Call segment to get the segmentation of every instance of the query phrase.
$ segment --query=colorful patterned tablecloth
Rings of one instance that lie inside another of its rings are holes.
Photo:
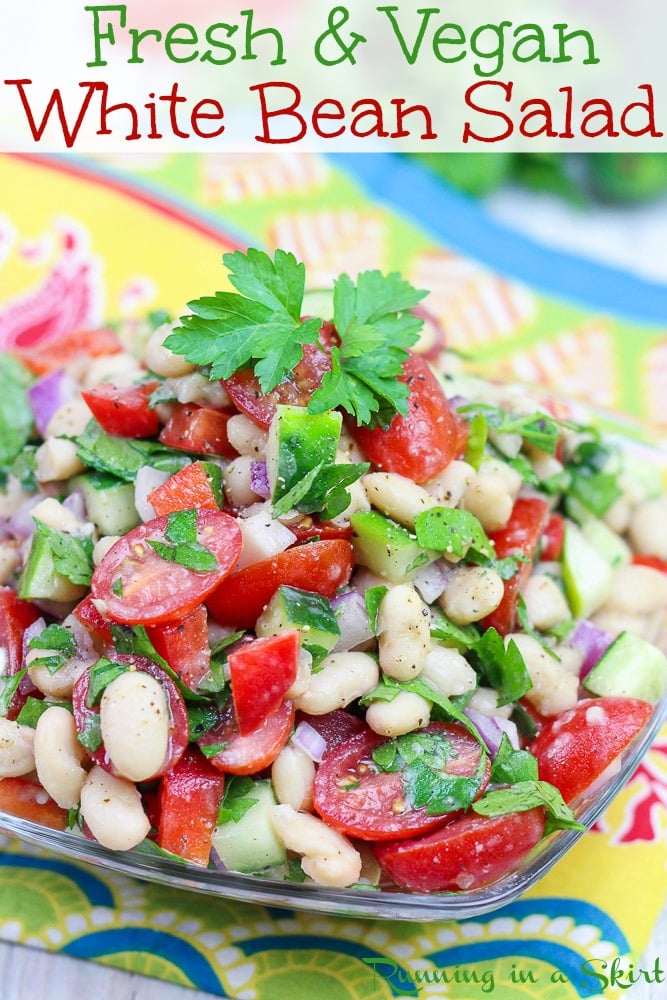
[[[162,307],[177,313],[188,299],[220,285],[220,252],[248,243],[289,248],[305,261],[312,285],[326,284],[335,274],[374,267],[401,270],[414,283],[433,290],[427,304],[444,325],[453,354],[448,363],[529,381],[545,381],[563,392],[640,417],[660,430],[667,426],[667,290],[538,248],[490,223],[482,209],[441,188],[418,170],[391,156],[322,158],[312,155],[146,157],[84,162],[0,155],[0,345],[26,337],[55,337],[68,329]],[[638,962],[667,895],[667,733],[663,733],[627,787],[599,823],[554,870],[520,901],[482,918],[426,924],[337,918],[223,901],[123,877],[50,855],[7,837],[0,841],[0,938],[121,967],[240,1000],[373,1000],[398,996],[440,997],[562,1000],[617,995],[609,980]],[[660,956],[645,956],[650,976]]]

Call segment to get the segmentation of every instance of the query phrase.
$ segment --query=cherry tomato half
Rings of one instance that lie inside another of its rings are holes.
[[[132,386],[117,387],[109,383],[101,383],[87,390],[82,391],[82,395],[93,415],[106,433],[127,438],[142,438],[151,437],[158,433],[159,423],[157,412],[149,407],[149,398],[160,383],[154,381]]]
[[[350,739],[325,756],[316,773],[313,789],[314,808],[328,824],[343,833],[364,840],[391,840],[432,831],[452,819],[454,810],[433,815],[428,813],[426,807],[415,808],[410,803],[405,781],[406,769],[387,771],[379,770],[372,757],[373,750],[391,741],[369,730]],[[448,758],[439,774],[474,779],[474,798],[482,793],[489,780],[490,763],[487,757],[483,763],[483,751],[480,745],[464,727],[456,724],[434,722],[420,731],[418,735],[433,734],[442,737],[442,748],[447,750]]]
[[[330,348],[337,338],[333,326],[326,322],[321,328],[319,336],[322,348],[315,344],[303,345],[303,358],[296,366],[291,377],[287,378],[266,395],[262,390],[259,381],[251,369],[243,369],[222,382],[225,388],[238,409],[261,427],[268,428],[275,413],[276,404],[306,406],[316,389],[320,387],[325,373],[331,369]]]
[[[561,792],[566,802],[570,802],[592,785],[618,757],[641,730],[652,714],[652,706],[640,700],[622,697],[604,697],[583,700],[548,722],[528,748],[537,759],[540,779],[555,785]]]
[[[322,594],[330,598],[349,580],[353,566],[352,545],[344,540],[332,539],[297,545],[273,557],[250,565],[232,574],[209,596],[206,602],[210,612],[218,623],[237,628],[251,628],[279,586],[286,585]]]
[[[183,755],[189,740],[189,720],[184,701],[175,684],[162,668],[146,657],[123,654],[113,654],[113,661],[126,664],[132,668],[150,674],[162,685],[168,702],[170,721],[168,747],[164,762],[153,777],[157,777],[167,773],[173,768]],[[89,706],[90,673],[87,669],[75,683],[72,694],[72,706],[77,732],[81,734],[90,732],[98,727],[96,718],[99,714],[99,706]],[[111,773],[116,773],[103,745],[94,750],[87,749],[87,753],[94,762]]]
[[[227,434],[227,424],[231,415],[209,406],[187,403],[177,407],[159,435],[159,441],[169,447],[205,455],[209,454],[231,458],[235,457],[237,453],[230,443]]]
[[[223,711],[218,725],[197,741],[200,747],[204,749],[220,746],[220,751],[209,757],[211,764],[223,772],[238,775],[248,775],[260,772],[274,761],[287,742],[293,730],[295,711],[292,702],[284,701],[278,709],[266,718],[258,728],[242,737],[239,733],[231,700]]]
[[[242,534],[234,518],[221,511],[197,511],[197,541],[211,551],[217,560],[217,568],[210,572],[199,572],[160,557],[147,543],[152,540],[164,543],[168,517],[164,516],[148,521],[129,532],[110,548],[93,574],[91,592],[93,598],[103,601],[109,617],[120,623],[152,625],[180,619],[205,599],[232,570],[239,557],[242,545]]]
[[[489,817],[467,813],[426,836],[377,845],[373,851],[383,871],[397,885],[410,891],[431,892],[471,890],[492,883],[514,869],[541,839],[545,825],[544,812],[540,807],[531,810],[494,817]]]
[[[409,386],[408,415],[396,415],[388,429],[351,426],[352,435],[370,460],[382,470],[400,474],[420,483],[442,471],[458,455],[461,445],[461,433],[458,422],[438,381],[424,358],[416,354],[410,354],[404,366],[404,373],[398,378]]]

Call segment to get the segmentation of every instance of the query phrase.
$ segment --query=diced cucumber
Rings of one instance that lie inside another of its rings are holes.
[[[566,523],[562,557],[562,575],[567,599],[574,617],[588,617],[606,601],[611,591],[613,572],[612,566],[586,539],[579,528],[571,523]]]
[[[329,465],[334,464],[342,423],[342,414],[336,411],[326,411],[320,414],[310,414],[305,407],[278,405],[270,427],[266,455],[267,473],[272,499],[277,501],[320,464]]]
[[[316,662],[333,649],[340,636],[340,629],[329,600],[322,595],[288,586],[281,586],[276,592],[256,623],[256,632],[258,636],[274,635],[292,629],[298,629],[302,634],[302,646],[312,653]]]
[[[352,515],[350,519],[353,530],[352,541],[357,562],[394,583],[402,583],[421,567],[439,558],[439,553],[420,546],[415,537],[405,528],[376,511],[360,511]]]
[[[88,519],[95,525],[101,535],[123,535],[139,524],[141,520],[134,503],[135,490],[134,483],[123,482],[112,476],[92,471],[75,477],[71,482],[72,487],[81,491],[85,501]]]
[[[620,696],[637,698],[653,704],[660,700],[667,690],[667,658],[661,650],[644,639],[626,631],[621,633],[609,647],[583,681],[584,687],[593,694],[600,696]]]
[[[20,577],[18,588],[18,597],[28,600],[49,600],[65,603],[76,601],[85,595],[87,587],[72,583],[69,579],[56,571],[52,549],[47,538],[39,531],[35,531],[32,538],[29,554]]]
[[[238,821],[230,820],[217,826],[211,837],[212,846],[228,869],[243,873],[255,873],[267,868],[283,864],[287,858],[284,847],[275,834],[269,815],[270,808],[277,803],[269,780],[260,780],[255,782],[251,797],[257,800]]]
[[[616,568],[626,565],[631,561],[632,553],[628,544],[601,520],[592,516],[583,522],[581,529],[584,538],[612,567]]]

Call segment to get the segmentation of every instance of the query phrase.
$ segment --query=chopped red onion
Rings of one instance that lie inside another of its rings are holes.
[[[469,707],[464,707],[464,713],[473,725],[475,726],[487,747],[492,758],[496,755],[504,732],[506,732],[513,746],[518,749],[519,745],[517,730],[513,723],[501,718],[488,716]]]
[[[291,740],[301,749],[316,763],[320,763],[326,751],[326,741],[318,731],[307,722],[301,721],[297,726]]]
[[[614,640],[614,636],[601,629],[588,619],[582,619],[578,624],[569,641],[574,646],[584,654],[584,659],[579,676],[582,681],[600,659]]]
[[[78,392],[76,384],[72,378],[63,370],[59,370],[37,380],[28,390],[28,400],[33,413],[37,429],[43,438],[46,433],[46,429],[53,415],[60,407],[74,398]]]
[[[420,568],[411,579],[413,584],[426,604],[431,604],[439,598],[445,589],[448,580],[454,568],[442,560],[438,560]]]
[[[373,638],[373,633],[369,621],[364,597],[355,590],[344,594],[335,596],[331,601],[340,630],[340,636],[334,648],[336,652],[353,649],[367,642]]]
[[[266,462],[262,461],[252,461],[250,468],[250,482],[252,491],[258,496],[264,499],[270,499],[271,493],[268,477]]]
[[[170,478],[170,473],[156,469],[151,466],[145,465],[139,468],[135,480],[135,492],[134,501],[136,509],[143,522],[151,520],[156,516],[155,510],[148,499],[150,493]]]
[[[7,519],[6,526],[13,536],[20,539],[27,539],[34,533],[35,524],[30,511],[44,498],[39,496],[30,496],[25,499],[11,516]]]
[[[24,633],[22,642],[23,646],[23,657],[24,661],[29,645],[29,641],[39,635],[46,627],[46,623],[44,618],[40,617],[26,628]]]
[[[64,499],[62,506],[75,516],[79,521],[85,521],[87,516],[86,506],[83,494],[80,490],[75,490]]]
[[[212,846],[210,854],[210,861],[213,866],[217,870],[221,872],[226,872],[229,870],[220,857],[216,849]]]

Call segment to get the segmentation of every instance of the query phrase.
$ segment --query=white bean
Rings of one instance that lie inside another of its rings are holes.
[[[32,517],[42,522],[53,529],[74,534],[81,530],[84,523],[73,513],[54,497],[46,497],[34,506],[30,512]]]
[[[230,398],[220,380],[210,380],[199,372],[194,371],[188,374],[171,379],[166,379],[163,388],[173,391],[175,399],[182,404],[193,402],[208,405],[218,409],[224,409],[230,406]]]
[[[104,557],[110,549],[122,537],[119,535],[106,535],[99,538],[99,539],[94,546],[92,554],[93,564],[98,567]]]
[[[309,686],[312,673],[312,664],[313,658],[311,653],[302,647],[300,647],[298,656],[297,675],[295,680],[285,694],[285,699],[292,700],[306,692]]]
[[[78,456],[78,447],[75,442],[65,438],[52,437],[45,440],[43,444],[38,447],[35,453],[35,476],[38,482],[52,482],[64,480],[82,471],[85,467]]]
[[[431,493],[408,478],[394,473],[374,472],[363,477],[362,482],[371,505],[392,519],[413,530],[415,518],[418,514],[437,505],[437,500]]]
[[[255,460],[264,460],[268,438],[268,433],[243,414],[236,414],[229,419],[226,426],[228,439],[232,447],[241,455],[249,456]]]
[[[481,620],[498,607],[504,595],[504,583],[497,572],[481,566],[464,566],[453,571],[449,578],[445,589],[438,602],[449,619],[456,624],[462,625]]]
[[[524,633],[516,633],[506,636],[506,644],[513,639],[523,658],[533,686],[527,691],[525,697],[540,713],[546,716],[556,715],[574,706],[578,699],[578,676],[563,667],[558,659],[549,655],[535,638]]]
[[[455,649],[434,644],[427,655],[421,676],[432,684],[441,693],[447,696],[455,696],[464,694],[474,690],[477,683],[477,676],[474,670],[462,654]]]
[[[366,721],[369,727],[378,734],[393,738],[426,726],[430,720],[431,703],[419,695],[408,691],[401,691],[390,701],[378,700],[371,703],[368,707],[366,713]]]
[[[34,729],[0,716],[0,778],[19,776],[30,773],[35,768],[34,747]]]
[[[160,769],[167,754],[169,738],[169,710],[166,695],[162,686],[155,678],[142,671],[128,670],[116,678],[105,688],[100,705],[100,728],[105,749],[115,769],[120,775],[133,781],[142,781],[153,777]]]
[[[500,459],[488,458],[483,461],[479,466],[478,475],[482,475],[495,474],[500,476],[513,499],[517,496],[523,484],[523,480],[520,474],[511,466]]]
[[[311,675],[309,686],[305,692],[294,699],[295,707],[312,715],[322,715],[339,708],[343,708],[372,689],[379,681],[379,668],[374,658],[363,652],[330,653],[323,661],[318,671]]]
[[[430,613],[412,585],[400,584],[389,589],[380,604],[377,620],[378,641],[380,666],[385,674],[397,680],[408,680],[421,673],[431,644],[430,635]]]
[[[158,375],[171,378],[185,375],[195,370],[196,366],[186,361],[184,357],[173,352],[164,346],[164,342],[172,332],[171,324],[165,323],[156,329],[149,338],[144,349],[143,359],[147,368]]]
[[[422,484],[425,489],[435,497],[439,504],[453,508],[458,506],[468,485],[473,481],[476,475],[475,469],[469,464],[460,460],[454,460],[448,464],[442,472]]]
[[[299,747],[289,742],[275,760],[271,769],[271,778],[274,790],[278,803],[288,804],[298,811],[312,811],[312,788],[315,775],[315,765],[312,759]]]
[[[625,496],[620,496],[605,513],[603,518],[604,522],[611,530],[620,535],[624,534],[628,529],[632,514],[632,508]]]
[[[30,666],[35,660],[52,655],[57,655],[57,651],[47,650],[29,649],[26,658],[26,665],[30,667],[28,673],[34,685],[44,694],[48,697],[56,699],[67,699],[71,697],[74,685],[81,675],[90,667],[91,663],[75,657],[69,659],[56,671],[52,673],[44,666]]]
[[[569,607],[562,591],[556,582],[546,575],[542,574],[533,574],[527,581],[522,590],[522,595],[525,603],[528,620],[534,628],[545,631],[564,621],[570,617]]]
[[[463,497],[462,505],[480,521],[485,531],[492,531],[500,529],[506,525],[510,517],[513,506],[513,499],[502,476],[495,472],[489,472],[483,475],[477,474],[471,483],[466,487]]]
[[[82,766],[86,758],[86,751],[77,738],[77,731],[73,715],[64,707],[52,705],[40,716],[35,729],[34,742],[35,765],[39,781],[51,797],[63,809],[71,809],[79,802],[81,790],[88,771]]]
[[[663,497],[656,499],[647,500],[638,504],[632,513],[628,529],[630,541],[635,551],[641,554],[655,555],[662,559],[667,561],[667,498]]]
[[[271,807],[271,821],[277,835],[287,849],[302,856],[302,869],[315,883],[337,887],[346,887],[358,881],[361,873],[361,855],[343,835],[332,829],[320,819],[306,813],[299,813],[286,803]]]
[[[619,567],[614,573],[611,591],[604,605],[603,610],[617,611],[632,615],[651,614],[656,611],[667,608],[667,575],[652,567],[634,564]]]
[[[96,764],[85,779],[81,789],[80,804],[82,816],[96,840],[105,847],[114,850],[129,850],[145,839],[150,830],[150,822],[144,811],[139,791],[133,783],[125,778],[114,776]]]
[[[110,382],[116,386],[129,386],[135,383],[145,375],[145,371],[141,366],[137,358],[127,352],[120,352],[110,355],[103,355],[92,359],[88,359],[88,363],[83,373],[83,388],[89,388],[101,382]]]
[[[495,689],[486,687],[479,687],[472,695],[467,704],[476,711],[481,713],[490,717],[509,719],[512,713],[513,705],[501,706],[498,705],[498,694]]]
[[[0,544],[0,586],[6,585],[10,579],[14,571],[17,569],[21,562],[18,543],[15,541],[2,541]]]
[[[603,608],[592,615],[591,619],[596,626],[614,636],[620,635],[624,630],[648,641],[654,641],[658,633],[655,631],[654,616],[626,613],[622,611]],[[660,613],[660,621],[664,616]]]
[[[92,413],[82,397],[78,397],[64,404],[55,411],[48,423],[45,430],[45,438],[56,436],[76,436],[82,434],[92,418]]]

